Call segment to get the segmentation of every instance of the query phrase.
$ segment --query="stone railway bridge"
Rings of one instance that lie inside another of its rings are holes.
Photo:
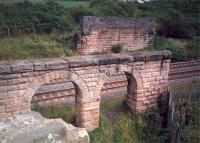
[[[22,114],[31,110],[31,101],[33,96],[40,86],[57,81],[59,82],[68,79],[73,82],[76,92],[75,100],[76,118],[77,124],[81,127],[91,130],[98,128],[99,124],[100,104],[100,93],[105,80],[110,76],[122,73],[125,73],[127,77],[128,85],[127,103],[133,112],[141,112],[158,105],[158,100],[162,97],[167,97],[168,87],[168,77],[171,54],[169,51],[155,51],[157,52],[143,53],[144,52],[124,54],[91,56],[85,56],[67,57],[55,59],[25,60],[2,62],[0,64],[0,118],[8,117],[17,114]]]

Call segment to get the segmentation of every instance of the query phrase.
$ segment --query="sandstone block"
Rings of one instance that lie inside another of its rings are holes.
[[[11,112],[18,111],[22,108],[21,107],[19,103],[18,104],[6,105],[6,112]]]
[[[22,115],[14,115],[7,119],[6,117],[4,120],[0,121],[0,137],[2,142],[7,143],[28,143],[26,142],[33,143],[47,143],[45,142],[52,143],[54,142],[59,143],[89,143],[90,141],[88,134],[85,129],[77,128],[69,124],[66,124],[63,120],[59,119],[50,120],[50,119],[43,118],[39,113],[34,112],[30,112]],[[11,127],[10,124],[16,125]]]
[[[5,105],[1,104],[3,105],[0,104],[0,113],[5,113]],[[0,115],[0,117],[1,117],[1,116]]]
[[[10,65],[8,65],[5,63],[0,63],[0,74],[6,73],[10,73],[11,71]]]
[[[33,71],[34,70],[33,63],[28,60],[17,60],[19,61],[14,61],[16,62],[12,63],[11,67],[11,71],[14,72],[22,72]]]

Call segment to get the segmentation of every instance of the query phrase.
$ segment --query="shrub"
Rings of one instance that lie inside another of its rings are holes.
[[[152,46],[152,47],[149,48],[149,50],[170,50],[172,53],[172,60],[175,61],[186,60],[187,58],[187,52],[185,48],[184,47],[184,42],[181,42],[183,41],[168,38],[160,37],[156,37]]]
[[[77,21],[75,22],[80,23],[80,19],[84,16],[91,16],[95,15],[93,10],[87,7],[83,6],[75,6],[73,7],[72,7],[68,9],[67,9],[72,17],[73,17],[74,21]]]
[[[117,45],[113,45],[111,49],[112,52],[115,53],[119,53],[123,50],[123,46],[120,44],[115,44]]]
[[[0,4],[0,21],[1,27],[12,27],[13,29],[18,28],[24,29],[27,28],[31,29],[33,26],[36,27],[38,33],[38,29],[40,31],[51,32],[53,28],[58,28],[58,24],[59,26],[67,31],[71,31],[72,30],[75,23],[72,17],[71,16],[64,7],[54,2],[40,3],[33,3],[27,1],[23,2],[22,2],[10,4]]]
[[[186,46],[185,45],[187,52],[188,50],[188,58],[192,59],[196,59],[200,58],[200,37],[196,37],[198,38],[195,38],[187,43]]]
[[[161,27],[158,32],[162,35],[165,35],[166,37],[181,38],[192,38],[192,37],[197,35],[197,33],[194,26],[192,25],[198,25],[193,19],[193,21],[190,19],[186,18],[182,19],[178,19],[174,18],[175,19],[165,20],[164,21]]]

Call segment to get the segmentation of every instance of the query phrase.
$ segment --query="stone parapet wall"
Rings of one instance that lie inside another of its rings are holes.
[[[155,18],[150,17],[140,18],[135,18],[131,17],[127,18],[121,17],[102,17],[86,16],[82,18],[81,27],[81,34],[78,39],[77,44],[77,51],[82,54],[91,54],[97,52],[106,52],[110,51],[112,46],[117,44],[121,44],[123,47],[125,51],[132,51],[140,49],[147,47],[151,44],[156,32],[155,27],[156,29],[156,23]]]
[[[3,62],[0,63],[0,117],[7,117],[13,114],[22,114],[31,110],[30,105],[31,105],[32,97],[39,92],[38,90],[42,85],[55,83],[67,80],[72,81],[75,91],[75,103],[77,124],[82,127],[92,130],[99,126],[99,118],[100,94],[104,84],[108,77],[119,74],[126,74],[128,81],[128,87],[127,103],[134,112],[141,112],[149,109],[149,108],[157,105],[157,101],[160,96],[167,96],[168,76],[171,53],[168,51],[156,51],[158,52],[144,53],[142,52],[138,53],[120,54],[110,55],[88,56],[67,57],[56,59],[27,60]]]

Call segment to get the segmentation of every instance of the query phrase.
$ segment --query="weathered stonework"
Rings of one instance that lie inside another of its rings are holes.
[[[86,130],[81,128],[77,128],[71,125],[66,123],[61,119],[47,119],[41,116],[39,113],[35,112],[29,112],[29,113],[21,115],[14,115],[11,117],[0,119],[0,142],[3,143],[89,143],[90,141],[89,136]]]
[[[30,60],[26,60],[6,62],[0,62],[0,118],[10,116],[14,114],[22,114],[31,110],[30,105],[33,96],[42,85],[64,80],[70,80],[73,82],[75,89],[75,99],[76,117],[78,125],[81,127],[87,128],[87,130],[93,130],[99,126],[100,102],[100,93],[104,83],[109,76],[124,73],[127,75],[128,83],[128,89],[127,102],[133,112],[141,112],[147,110],[151,107],[157,106],[158,99],[167,95],[169,66],[171,53],[168,51],[156,51],[158,52],[144,53],[130,53],[125,55],[121,54],[111,55],[87,56],[68,57],[56,59]]]
[[[150,45],[151,44],[156,32],[155,27],[156,27],[156,23],[155,18],[149,18],[151,17],[143,18],[135,18],[131,17],[127,18],[121,17],[102,17],[86,16],[82,18],[81,27],[81,35],[78,36],[77,45],[77,51],[82,54],[89,54],[97,52],[105,52],[110,51],[111,47],[116,44],[120,44],[123,45],[124,50],[128,51],[132,51],[144,48]]]

